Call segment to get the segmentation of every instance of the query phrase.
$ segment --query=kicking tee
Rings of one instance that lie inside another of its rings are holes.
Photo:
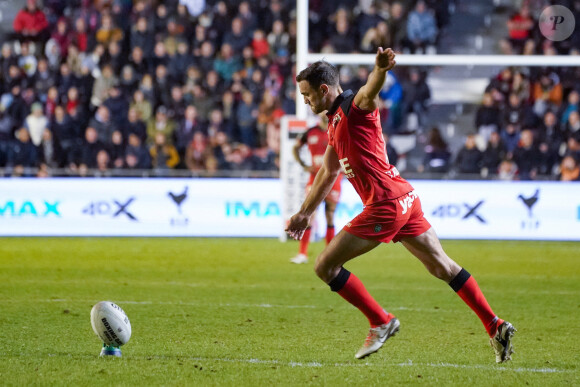
[[[400,175],[396,167],[390,164],[386,153],[378,109],[371,111],[366,111],[359,108],[354,104],[354,94],[350,89],[340,94],[327,114],[329,119],[328,128],[328,135],[329,143],[336,151],[342,168],[342,172],[349,180],[361,198],[364,205],[366,206],[383,201],[400,197],[412,191],[413,187],[404,179]]]

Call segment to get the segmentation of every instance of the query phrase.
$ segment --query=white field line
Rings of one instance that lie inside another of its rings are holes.
[[[575,373],[575,370],[567,370],[552,368],[529,368],[519,367],[513,368],[489,365],[471,365],[447,363],[415,363],[410,360],[403,363],[380,364],[374,363],[334,363],[306,362],[285,362],[277,360],[265,360],[253,358],[246,359],[224,358],[186,357],[184,358],[195,361],[217,362],[238,363],[273,365],[292,367],[317,368],[330,367],[374,367],[378,366],[385,367],[415,367],[419,368],[423,367],[440,368],[475,369],[490,371],[500,371],[522,373]],[[152,358],[164,359],[163,355],[159,357],[155,356]]]
[[[259,289],[264,288],[270,290],[271,286],[267,284],[255,283],[227,283],[211,284],[191,282],[179,282],[173,281],[165,282],[143,281],[131,281],[131,286],[143,286],[154,287],[152,286],[166,287],[170,286],[192,288],[205,288],[228,289],[232,288],[241,289]],[[450,292],[449,288],[443,283],[439,286],[427,287],[429,286],[412,286],[402,287],[392,283],[387,285],[381,284],[375,284],[371,287],[373,291],[387,291],[426,292]],[[524,290],[510,290],[510,294],[541,295],[547,295],[552,296],[556,295],[569,296],[580,295],[580,290],[560,290],[526,289]],[[23,280],[19,280],[19,284],[23,284],[54,283],[52,279],[43,280],[35,279]],[[296,290],[311,289],[311,285],[297,284],[292,285],[291,290]],[[108,284],[117,285],[120,281],[98,279],[98,284],[103,285]],[[504,290],[490,288],[485,290],[486,294],[490,294],[504,292]],[[63,280],[59,279],[59,283],[73,284],[77,284],[79,280]],[[555,281],[560,277],[552,277]]]
[[[332,306],[300,305],[290,305],[265,303],[259,304],[235,303],[212,303],[190,302],[156,301],[114,300],[110,300],[120,305],[126,304],[139,305],[164,305],[187,306],[198,306],[227,307],[254,308],[271,308],[294,309],[325,309]],[[453,312],[450,310],[439,308],[426,309],[422,308],[411,308],[403,306],[399,306],[397,307],[389,307],[388,310],[393,311],[397,310],[400,311],[425,312]],[[70,302],[84,302],[88,303],[95,302],[95,300],[43,299],[39,300],[34,300],[33,302],[59,303]],[[0,300],[0,304],[8,302],[20,302],[15,300]],[[31,302],[33,300],[27,300],[27,302]]]

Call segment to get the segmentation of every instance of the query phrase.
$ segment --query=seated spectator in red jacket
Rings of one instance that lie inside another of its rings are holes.
[[[48,29],[49,25],[45,14],[38,6],[36,0],[27,0],[24,8],[18,12],[14,20],[13,25],[14,30],[17,36],[20,41],[32,41],[45,43],[49,36],[49,31]]]

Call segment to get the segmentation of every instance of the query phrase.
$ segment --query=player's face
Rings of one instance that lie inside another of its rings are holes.
[[[314,114],[318,114],[328,109],[324,105],[324,95],[321,88],[316,89],[312,87],[309,82],[303,80],[299,82],[299,89],[301,94],[303,95],[305,104],[309,105]]]

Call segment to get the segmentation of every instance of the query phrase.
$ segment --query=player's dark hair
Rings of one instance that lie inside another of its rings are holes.
[[[317,61],[300,72],[296,77],[297,82],[306,81],[314,88],[318,88],[321,84],[326,84],[330,86],[339,86],[339,73],[336,67],[325,61]]]

